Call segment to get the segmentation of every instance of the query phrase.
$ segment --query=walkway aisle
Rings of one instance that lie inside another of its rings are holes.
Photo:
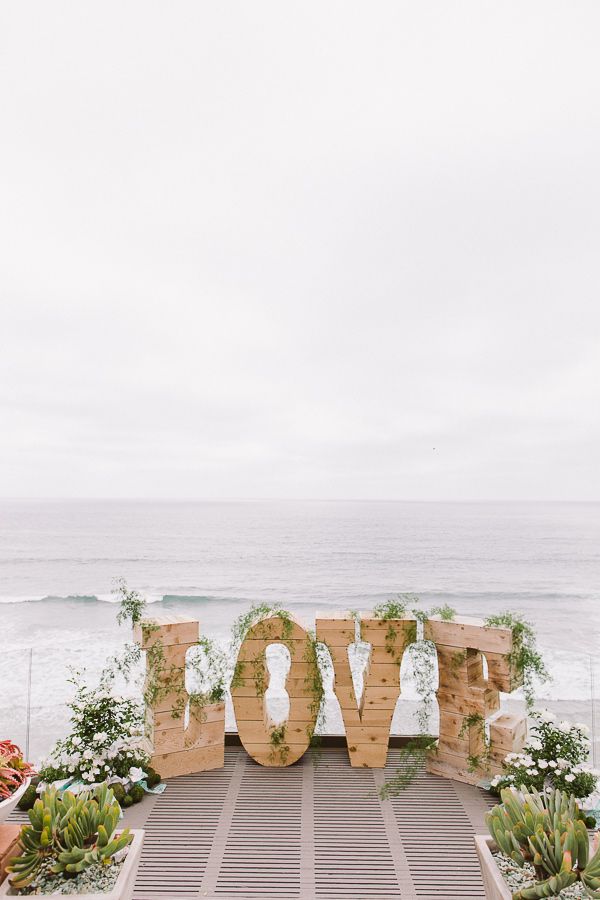
[[[256,765],[241,748],[227,747],[225,769],[175,779],[149,809],[145,847],[136,886],[135,900],[173,900],[203,897],[236,900],[310,900],[314,898],[366,900],[469,900],[484,897],[472,836],[483,829],[483,815],[489,804],[480,790],[422,773],[401,797],[382,803],[376,790],[386,777],[382,771],[351,769],[344,750],[322,750],[314,765],[309,754],[289,769],[265,768]],[[392,749],[386,775],[394,772],[400,752]]]

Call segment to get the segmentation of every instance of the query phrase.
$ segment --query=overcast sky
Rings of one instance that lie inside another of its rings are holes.
[[[600,3],[592,2],[302,2],[37,2],[10,0],[2,6],[0,26],[0,495],[59,497],[290,497],[436,499],[600,499]]]

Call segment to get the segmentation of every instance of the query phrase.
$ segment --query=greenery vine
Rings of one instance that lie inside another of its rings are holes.
[[[536,635],[532,624],[520,615],[506,611],[498,615],[488,617],[485,621],[485,625],[490,627],[509,628],[512,632],[513,646],[509,659],[511,665],[518,677],[523,679],[523,689],[528,711],[533,708],[535,700],[535,689],[536,681],[542,683],[549,680],[550,676],[541,653],[537,647]]]
[[[478,729],[485,751],[481,754],[469,754],[467,758],[469,771],[474,772],[480,769],[486,768],[489,761],[491,747],[488,735],[486,729],[485,718],[479,713],[472,713],[464,717],[463,723],[458,735],[459,739],[469,735],[470,729],[474,727]]]

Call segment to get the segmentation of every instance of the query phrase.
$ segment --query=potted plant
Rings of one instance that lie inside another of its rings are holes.
[[[486,821],[492,837],[476,836],[475,841],[488,900],[532,900],[559,895],[561,891],[577,883],[586,891],[586,896],[600,897],[600,847],[592,855],[584,817],[574,797],[555,788],[544,794],[534,791],[507,789],[502,791],[502,802],[486,815]]]
[[[144,831],[116,830],[121,810],[111,790],[105,783],[95,792],[85,792],[77,796],[69,791],[60,793],[54,788],[47,788],[29,812],[30,824],[22,826],[17,849],[20,853],[12,859],[8,867],[9,877],[0,887],[0,897],[39,894],[52,898],[63,897],[64,881],[70,881],[75,890],[68,890],[87,900],[131,900],[142,848]]]
[[[0,822],[4,821],[25,792],[29,786],[34,771],[31,765],[24,761],[22,751],[9,740],[0,741]]]

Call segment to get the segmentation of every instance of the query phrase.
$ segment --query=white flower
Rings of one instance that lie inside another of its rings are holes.
[[[556,717],[553,713],[546,709],[541,711],[538,715],[539,719],[543,722],[550,723],[555,721]]]
[[[542,749],[542,743],[539,739],[535,738],[534,738],[530,740],[529,745],[530,748],[538,751]]]
[[[82,741],[81,737],[77,736],[74,736],[71,741],[73,745],[77,747],[81,745]]]
[[[570,723],[565,720],[564,720],[559,723],[558,728],[562,733],[568,733],[571,731],[571,727]]]
[[[534,768],[528,768],[526,771],[528,775],[534,776],[538,774],[538,770]]]
[[[83,754],[83,758],[88,760],[92,759],[94,755],[93,751],[89,748],[88,748],[84,750]]]
[[[570,773],[566,775],[565,776],[565,781],[569,782],[570,783],[574,781],[575,779],[575,775],[571,773]]]
[[[584,723],[576,723],[575,727],[579,729],[583,734],[589,734],[590,730],[588,726]]]
[[[139,767],[131,767],[128,774],[129,779],[134,783],[135,783],[143,779],[147,774]]]
[[[543,770],[547,768],[548,768],[548,763],[547,761],[543,759],[539,759],[537,764],[539,768]]]
[[[556,768],[557,766],[557,762],[553,760],[549,760],[551,761],[548,761],[548,766],[552,768]]]

